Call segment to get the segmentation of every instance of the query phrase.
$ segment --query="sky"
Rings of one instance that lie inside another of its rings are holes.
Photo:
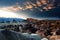
[[[7,17],[14,18],[12,17],[19,18],[24,18],[22,19],[31,18],[39,18],[37,19],[44,18],[55,18],[56,20],[56,18],[60,19],[60,0],[0,0],[0,17]]]

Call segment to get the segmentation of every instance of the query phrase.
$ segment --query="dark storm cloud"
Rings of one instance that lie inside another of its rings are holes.
[[[54,6],[57,6],[55,7],[60,6],[60,0],[55,0],[54,4],[55,2]]]

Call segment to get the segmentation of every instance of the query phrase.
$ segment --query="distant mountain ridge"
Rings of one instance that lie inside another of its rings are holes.
[[[0,18],[0,22],[6,21],[10,21],[10,22],[14,20],[17,21],[23,21],[25,19],[17,18]]]

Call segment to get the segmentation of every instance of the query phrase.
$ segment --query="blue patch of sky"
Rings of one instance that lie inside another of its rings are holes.
[[[0,6],[4,6],[2,7],[7,6],[8,6],[16,4],[17,1],[15,0],[0,0]]]

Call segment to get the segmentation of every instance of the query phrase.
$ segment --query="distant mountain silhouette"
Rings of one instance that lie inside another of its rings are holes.
[[[14,20],[18,22],[19,21],[23,21],[25,19],[17,18],[0,18],[0,22],[7,22],[5,21],[12,22]]]

